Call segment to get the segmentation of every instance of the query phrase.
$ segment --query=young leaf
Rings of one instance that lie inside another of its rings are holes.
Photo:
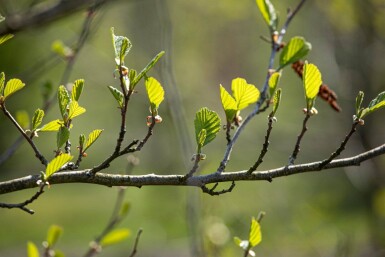
[[[51,50],[55,53],[59,55],[59,56],[63,58],[67,58],[71,56],[74,54],[72,49],[64,44],[63,42],[59,40],[55,40],[52,44],[51,46]]]
[[[261,13],[264,19],[269,27],[270,31],[276,31],[278,22],[278,17],[276,13],[275,9],[271,2],[268,0],[256,0],[256,2]]]
[[[246,80],[241,78],[237,78],[233,80],[232,79],[232,83],[231,87],[233,92],[233,95],[236,101],[237,105],[237,110],[241,110],[247,107],[249,104],[257,102],[259,98],[260,94],[259,90],[253,85],[251,84],[247,84]]]
[[[279,72],[275,72],[272,74],[271,75],[269,79],[268,86],[269,84],[269,94],[271,98],[273,96],[279,82],[281,75],[281,73]]]
[[[58,149],[69,139],[70,133],[69,129],[67,127],[63,126],[61,126],[58,131],[57,136],[57,147]]]
[[[33,118],[32,119],[32,131],[33,131],[37,130],[38,126],[40,126],[41,123],[43,119],[44,115],[45,114],[43,110],[39,109],[37,109],[34,114]]]
[[[54,132],[59,130],[62,125],[63,127],[64,123],[62,120],[56,119],[58,120],[54,120],[44,125],[39,129],[37,129],[37,131],[46,132]]]
[[[68,119],[72,119],[86,112],[86,109],[80,106],[79,105],[77,101],[71,101],[68,108]]]
[[[208,109],[209,108],[201,108],[196,114],[195,120],[194,120],[196,139],[198,146],[201,145],[202,148],[204,146],[213,140],[216,136],[220,129],[220,119],[217,113]],[[206,130],[206,137],[203,143],[203,145],[200,141],[200,134],[203,129]]]
[[[78,101],[81,95],[82,91],[84,87],[84,79],[79,79],[74,82],[74,84],[72,88],[71,99],[75,101]]]
[[[130,50],[132,46],[132,45],[128,38],[127,38],[123,36],[116,36],[114,33],[114,29],[112,26],[111,31],[112,37],[115,55],[115,60],[117,65],[123,65],[124,59]]]
[[[60,226],[55,225],[51,225],[49,229],[47,234],[47,238],[46,240],[48,244],[48,245],[51,249],[56,243],[58,239],[59,239],[62,234],[63,230]]]
[[[279,106],[281,99],[281,91],[283,90],[279,89],[275,92],[273,99],[273,107],[272,116],[274,117],[277,110]]]
[[[16,112],[16,120],[23,129],[29,129],[30,125],[30,121],[29,123],[30,118],[28,113],[24,110],[21,110]]]
[[[39,252],[37,247],[33,242],[29,241],[27,243],[27,256],[30,257],[39,257]]]
[[[80,146],[83,150],[84,148],[84,144],[86,139],[84,134],[80,134],[79,139],[79,148]]]
[[[61,154],[56,157],[50,162],[48,164],[46,168],[44,179],[47,180],[48,180],[50,176],[51,176],[56,172],[63,166],[71,160],[74,157],[68,154]]]
[[[362,118],[367,115],[381,108],[385,107],[385,91],[381,93],[374,99],[369,103],[368,107],[363,110],[359,118]]]
[[[222,105],[225,111],[227,121],[230,123],[232,123],[232,122],[235,117],[238,110],[237,108],[237,104],[236,100],[232,97],[222,85],[220,85],[220,93]]]
[[[363,100],[364,96],[364,92],[360,91],[359,92],[356,98],[356,116],[359,118],[361,118],[361,113],[363,109],[361,107]]]
[[[155,79],[155,78],[151,77],[146,79],[145,83],[146,89],[150,103],[151,107],[151,111],[153,115],[157,115],[157,110],[160,104],[164,99],[164,90],[160,83]]]
[[[251,248],[254,247],[260,243],[262,239],[262,236],[259,222],[253,217],[252,220],[250,230],[249,239],[249,243]]]
[[[67,112],[67,108],[70,101],[70,98],[67,90],[62,84],[58,89],[58,98],[59,108],[62,116],[64,120],[66,120]]]
[[[0,75],[0,96],[4,95],[3,94],[5,81],[5,76],[4,72],[1,72]]]
[[[302,37],[293,37],[283,49],[280,55],[280,65],[279,69],[281,69],[285,66],[289,64],[293,63],[305,57],[311,49],[311,44],[305,41],[306,40]]]
[[[131,206],[130,202],[124,202],[121,207],[121,208],[119,212],[119,217],[123,218],[124,217],[128,214],[129,211]]]
[[[4,100],[11,95],[23,88],[25,85],[21,80],[17,79],[10,79],[7,83],[4,89]]]
[[[133,88],[130,89],[133,89],[140,80],[158,61],[164,54],[166,52],[162,51],[156,55],[146,66],[134,79],[131,79],[131,84],[129,85]]]
[[[93,130],[89,135],[86,143],[84,147],[83,151],[85,151],[98,139],[100,135],[103,131],[104,130],[96,129],[98,130]]]
[[[305,91],[305,95],[307,104],[307,109],[309,112],[314,105],[314,103],[315,99],[318,94],[320,86],[321,86],[322,82],[321,74],[318,68],[313,64],[309,64],[306,62],[303,69],[303,86]]]
[[[6,34],[2,36],[0,36],[0,44],[2,44],[10,39],[14,37],[14,35],[12,34]]]
[[[111,232],[104,236],[100,242],[100,244],[103,248],[104,247],[119,243],[124,240],[130,236],[130,230],[126,229],[118,229],[111,231]]]
[[[112,94],[119,104],[120,107],[123,107],[124,101],[124,97],[123,93],[114,87],[110,86],[108,86],[108,88]]]
[[[207,133],[206,129],[203,129],[199,132],[198,137],[198,149],[202,149],[200,148],[203,147],[204,144],[207,136]]]

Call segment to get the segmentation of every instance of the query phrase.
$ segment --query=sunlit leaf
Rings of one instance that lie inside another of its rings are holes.
[[[119,243],[121,242],[130,236],[130,230],[128,229],[117,229],[112,231],[105,236],[104,236],[100,242],[100,244],[103,248],[104,247]]]
[[[220,129],[220,119],[217,113],[208,109],[209,108],[201,108],[196,114],[195,120],[194,120],[196,139],[197,144],[199,149],[207,144],[213,140],[216,136]],[[203,145],[200,141],[200,134],[203,129],[206,130],[206,137],[203,143]]]
[[[117,101],[120,107],[123,107],[124,101],[124,96],[122,92],[114,87],[110,86],[108,86],[108,88],[114,97]]]
[[[62,251],[55,249],[54,254],[54,256],[52,257],[65,257],[65,255]]]
[[[227,121],[231,124],[238,110],[237,109],[237,105],[236,101],[227,91],[221,84],[220,87],[220,93],[222,105],[225,112]]]
[[[0,75],[0,96],[2,96],[4,91],[5,80],[5,76],[4,72],[1,72]]]
[[[111,28],[111,31],[114,49],[115,55],[115,60],[117,65],[123,64],[124,59],[130,50],[132,46],[132,45],[128,38],[123,36],[116,36],[114,33],[114,28]]]
[[[46,240],[48,244],[48,246],[52,248],[56,243],[58,239],[59,239],[62,234],[63,230],[62,227],[55,225],[51,225],[49,229],[47,234],[47,238]]]
[[[250,230],[249,238],[249,242],[251,247],[254,247],[260,243],[262,239],[262,236],[259,222],[253,217],[252,220]]]
[[[257,102],[259,98],[260,94],[259,90],[253,85],[252,84],[248,84],[245,79],[239,78],[235,78],[237,79],[232,80],[232,84],[231,86],[234,98],[235,98],[237,105],[237,110],[241,110],[247,107],[249,104]]]
[[[166,52],[162,51],[156,55],[146,66],[134,79],[131,79],[131,84],[130,84],[132,88],[130,89],[133,89],[140,80],[159,60],[164,54]]]
[[[69,115],[67,113],[67,108],[70,101],[70,98],[67,90],[62,84],[58,89],[58,98],[59,108],[62,116],[65,121],[68,118],[65,116]]]
[[[45,180],[46,180],[52,175],[56,172],[63,166],[71,160],[74,157],[68,154],[61,154],[56,157],[50,162],[48,164],[46,168],[45,175]]]
[[[58,149],[69,139],[70,133],[69,129],[67,127],[63,126],[61,126],[58,131],[57,136],[57,147]]]
[[[274,72],[270,77],[268,82],[269,88],[269,94],[271,98],[273,96],[279,82],[281,75],[281,73],[279,72]]]
[[[279,89],[275,92],[273,99],[273,107],[272,116],[275,116],[275,114],[278,109],[281,99],[281,91],[283,90]]]
[[[34,114],[33,118],[32,119],[32,129],[33,131],[37,130],[37,129],[40,125],[43,119],[44,115],[45,114],[43,110],[39,109],[37,109]]]
[[[86,112],[86,109],[80,106],[79,105],[77,101],[71,101],[68,108],[69,109],[68,114],[68,119],[72,119]]]
[[[157,115],[157,110],[160,104],[164,99],[164,90],[160,83],[155,79],[155,78],[151,77],[147,79],[146,79],[145,83],[146,89],[150,103],[151,107],[151,111],[153,115]]]
[[[4,90],[4,100],[11,95],[18,91],[22,89],[25,85],[21,80],[17,79],[10,79],[6,84]]]
[[[39,257],[39,252],[37,247],[33,242],[29,241],[27,243],[27,256],[30,257]]]
[[[5,34],[7,35],[0,36],[0,44],[2,44],[10,39],[14,37],[14,35],[12,34]]]
[[[361,107],[364,97],[364,92],[360,91],[359,92],[356,98],[356,116],[359,118],[361,118],[361,113],[363,109]]]
[[[77,101],[78,101],[80,97],[84,87],[84,79],[79,79],[74,82],[74,84],[72,88],[71,99]]]
[[[302,37],[292,37],[288,43],[283,49],[280,55],[280,69],[287,65],[295,62],[305,57],[311,49],[311,45],[310,43],[305,41],[306,40]]]
[[[198,137],[198,147],[200,150],[201,146],[202,148],[204,144],[207,136],[207,132],[206,129],[203,129],[199,132]]]
[[[275,9],[271,2],[268,0],[256,0],[257,5],[264,19],[269,27],[270,30],[272,31],[276,31],[278,22],[278,17],[276,13]]]
[[[16,111],[16,120],[23,129],[29,129],[30,125],[30,118],[28,112],[24,111],[26,110]]]
[[[62,125],[63,127],[64,123],[62,120],[56,119],[42,126],[38,131],[45,132],[54,132],[59,130]]]
[[[99,137],[100,135],[103,131],[104,130],[96,129],[98,130],[93,130],[89,135],[86,143],[84,147],[83,151],[87,150]]]
[[[314,106],[314,102],[317,95],[318,95],[319,89],[322,83],[321,73],[320,72],[316,65],[305,62],[305,64],[303,70],[303,83],[307,105],[307,109],[308,111]]]

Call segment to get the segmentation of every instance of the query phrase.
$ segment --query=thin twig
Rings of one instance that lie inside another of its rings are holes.
[[[269,142],[270,135],[272,130],[274,121],[274,117],[271,117],[271,114],[268,119],[268,128],[265,136],[265,140],[263,146],[263,147],[258,158],[258,159],[253,166],[249,168],[248,172],[249,174],[255,171],[263,161],[263,159],[268,150]]]
[[[137,249],[140,237],[143,231],[143,230],[144,229],[140,228],[137,233],[137,235],[135,241],[134,247],[129,257],[134,257],[137,252]]]
[[[203,192],[208,194],[212,196],[216,196],[231,192],[234,188],[236,184],[233,180],[229,188],[221,190],[222,191],[215,191],[216,187],[220,184],[219,183],[215,183],[215,185],[210,189],[205,185],[201,186],[201,188]]]
[[[303,121],[302,129],[299,135],[298,135],[296,143],[293,151],[291,157],[290,155],[288,165],[293,165],[295,160],[296,160],[298,154],[300,150],[300,147],[301,141],[304,135],[308,129],[307,127],[307,123],[310,117],[310,114],[308,110],[306,113],[305,119]]]
[[[321,169],[330,162],[341,154],[343,150],[344,150],[347,143],[351,137],[356,131],[356,128],[359,123],[358,121],[355,121],[352,126],[350,132],[346,135],[345,139],[341,142],[341,144],[337,150],[331,154],[329,158],[322,161],[320,165],[320,169]]]

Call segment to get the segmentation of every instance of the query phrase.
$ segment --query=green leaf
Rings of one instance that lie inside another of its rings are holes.
[[[77,101],[71,101],[68,108],[68,119],[72,119],[86,112],[86,109],[80,106],[79,105]]]
[[[27,256],[30,257],[39,257],[39,252],[37,247],[33,242],[29,241],[27,243]]]
[[[112,37],[115,55],[115,60],[117,65],[123,65],[124,59],[130,50],[132,46],[132,45],[128,38],[123,36],[116,36],[114,33],[114,29],[112,26],[111,31]]]
[[[256,0],[257,5],[265,21],[269,27],[270,31],[276,31],[278,22],[278,17],[276,13],[275,9],[271,2],[268,0]]]
[[[23,129],[29,129],[30,125],[30,119],[29,115],[25,110],[21,110],[16,112],[16,120]]]
[[[67,127],[63,126],[61,126],[58,131],[57,136],[57,147],[58,149],[69,139],[70,133],[69,129]]]
[[[281,73],[279,72],[274,72],[270,77],[268,82],[269,88],[269,94],[271,98],[273,96],[279,82],[281,75]]]
[[[377,95],[377,97],[370,102],[367,108],[365,108],[362,112],[360,117],[358,118],[362,118],[367,115],[381,108],[385,107],[385,91]]]
[[[131,82],[130,86],[131,86],[133,90],[136,85],[143,77],[159,60],[164,54],[166,52],[162,51],[156,55],[146,66],[135,78],[136,79],[131,80]]]
[[[57,241],[60,237],[61,236],[63,231],[62,227],[55,225],[51,225],[49,229],[47,234],[47,238],[46,240],[48,244],[49,247],[51,248],[55,245]]]
[[[0,44],[2,44],[10,39],[14,37],[14,35],[12,34],[5,34],[7,35],[0,36]]]
[[[22,89],[25,85],[21,80],[17,79],[10,79],[7,83],[4,89],[4,100],[11,95],[18,91]]]
[[[38,130],[37,129],[40,125],[42,121],[45,114],[43,110],[39,109],[37,109],[34,114],[33,118],[32,119],[32,131]]]
[[[364,98],[364,92],[360,91],[359,92],[356,98],[356,116],[359,118],[361,118],[361,115],[363,108],[361,108],[362,103]]]
[[[64,120],[66,120],[68,116],[67,112],[67,108],[70,101],[70,98],[67,90],[62,84],[58,89],[58,98],[59,108],[62,116]]]
[[[60,57],[67,58],[73,55],[74,54],[72,49],[64,44],[61,40],[56,40],[52,43],[51,48],[51,50],[55,53],[59,55]]]
[[[203,129],[199,132],[198,137],[198,149],[202,149],[200,148],[203,147],[204,144],[207,136],[207,133],[206,129]]]
[[[275,114],[279,106],[281,99],[281,91],[283,90],[279,89],[275,92],[273,99],[273,107],[272,116],[275,116]]]
[[[306,40],[302,37],[298,37],[298,36],[290,39],[288,43],[283,49],[280,55],[280,65],[279,69],[281,69],[285,66],[289,64],[293,63],[305,57],[311,49],[311,45],[310,43],[305,41]]]
[[[128,213],[131,207],[131,206],[130,202],[124,202],[121,207],[120,210],[119,215],[121,218],[125,217]]]
[[[0,96],[2,96],[4,91],[5,77],[5,76],[4,72],[1,72],[0,75]]]
[[[65,257],[65,255],[62,251],[55,249],[54,254],[54,256],[52,257]]]
[[[101,246],[104,247],[119,243],[124,240],[130,236],[130,230],[128,229],[117,229],[112,231],[103,237],[100,243]]]
[[[110,86],[108,86],[108,88],[112,94],[119,104],[120,107],[123,107],[124,101],[124,96],[122,92],[114,87]]]
[[[63,166],[71,160],[74,157],[68,154],[61,154],[56,157],[50,162],[48,164],[46,168],[45,175],[45,180],[49,180],[47,179],[56,172]]]
[[[237,79],[232,80],[232,84],[231,86],[234,98],[235,98],[237,105],[237,110],[241,110],[247,107],[249,104],[257,102],[259,98],[260,94],[259,90],[253,85],[252,84],[248,84],[245,79],[239,78],[235,78]]]
[[[79,148],[80,146],[83,150],[84,148],[84,144],[86,139],[84,134],[81,134],[79,137]]]
[[[234,119],[238,110],[237,109],[237,104],[236,100],[232,97],[222,85],[220,85],[220,93],[222,105],[225,112],[227,121],[231,124]]]
[[[93,130],[89,135],[86,143],[84,147],[83,151],[87,150],[99,137],[100,135],[103,131],[104,130],[96,129],[98,130]]]
[[[56,119],[44,125],[39,129],[37,129],[37,131],[46,132],[54,132],[59,130],[64,124],[64,122],[62,120]]]
[[[150,103],[151,107],[151,111],[153,115],[157,115],[157,110],[160,104],[164,99],[164,90],[160,83],[155,79],[155,78],[151,77],[146,79],[145,83],[146,89]]]
[[[307,109],[309,112],[314,105],[314,104],[316,96],[318,95],[319,89],[322,83],[321,73],[320,72],[316,65],[305,62],[303,70],[303,86],[305,91],[305,95],[307,104]]]
[[[73,86],[72,88],[71,99],[75,101],[78,101],[80,97],[84,87],[84,79],[80,79],[75,81]]]
[[[199,110],[196,114],[196,116],[194,122],[195,128],[196,140],[199,150],[199,146],[203,147],[204,146],[213,140],[216,136],[220,129],[220,119],[217,113],[208,109],[208,108],[204,107]],[[203,143],[204,144],[202,144],[200,136],[202,130],[206,130],[206,137]]]
[[[260,243],[262,239],[262,236],[259,222],[253,217],[252,219],[250,231],[249,237],[249,241],[251,248],[254,247]]]

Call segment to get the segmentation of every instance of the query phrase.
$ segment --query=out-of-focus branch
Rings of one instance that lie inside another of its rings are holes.
[[[27,10],[23,13],[19,13],[11,14],[7,15],[6,19],[0,27],[0,36],[11,33],[16,33],[16,32],[24,30],[28,28],[46,25],[51,22],[59,19],[63,17],[84,9],[91,4],[96,3],[97,5],[101,5],[107,2],[112,2],[107,0],[62,0],[53,5],[43,4],[36,5]]]

